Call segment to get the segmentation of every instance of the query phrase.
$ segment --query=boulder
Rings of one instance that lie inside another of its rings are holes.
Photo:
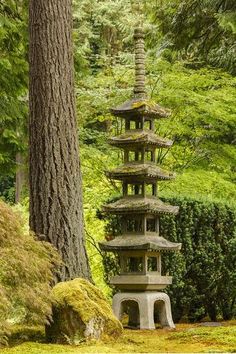
[[[75,344],[87,339],[98,339],[105,335],[107,336],[118,337],[122,332],[122,325],[115,317],[107,300],[100,290],[85,279],[77,278],[70,281],[58,283],[52,290],[53,305],[52,306],[52,316],[49,322],[46,326],[46,338],[48,342],[55,343]]]

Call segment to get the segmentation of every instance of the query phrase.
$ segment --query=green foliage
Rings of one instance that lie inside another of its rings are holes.
[[[160,151],[159,162],[167,165],[178,172],[189,170],[186,175],[200,181],[205,171],[214,171],[214,177],[209,179],[213,182],[218,178],[222,187],[221,195],[226,192],[226,197],[234,198],[235,164],[236,115],[234,102],[235,92],[235,79],[221,71],[205,67],[200,70],[191,64],[192,58],[181,55],[182,47],[165,49],[170,41],[179,41],[178,31],[182,31],[184,38],[183,45],[190,46],[190,37],[205,29],[209,21],[215,24],[210,29],[214,35],[216,28],[224,26],[232,28],[223,31],[224,40],[234,35],[234,24],[235,4],[231,2],[216,2],[208,0],[203,2],[178,0],[179,1],[165,1],[157,5],[155,1],[143,2],[146,19],[145,26],[147,30],[148,63],[147,67],[148,85],[152,100],[156,100],[166,106],[172,108],[173,113],[172,118],[160,123],[157,127],[159,133],[174,139],[175,143],[166,158],[166,151]],[[74,30],[77,107],[80,137],[86,147],[92,145],[98,156],[101,150],[105,155],[108,148],[105,141],[108,135],[120,133],[122,127],[119,122],[110,115],[109,108],[125,100],[130,96],[133,84],[133,49],[132,36],[134,24],[138,21],[135,2],[125,0],[117,1],[104,0],[100,1],[88,0],[79,1],[74,0]],[[28,72],[26,59],[27,39],[26,31],[27,25],[26,3],[8,0],[0,6],[1,30],[1,73],[3,77],[1,91],[3,95],[1,102],[5,102],[0,113],[3,118],[1,122],[0,157],[1,175],[13,173],[15,169],[15,153],[26,149],[26,134],[25,130],[27,115],[26,105]],[[219,37],[214,47],[220,50],[222,42]],[[182,186],[186,179],[179,177],[178,181]],[[114,160],[120,161],[121,156],[118,152]],[[185,57],[185,62],[173,60]],[[190,29],[186,35],[182,28]],[[9,194],[3,190],[0,195]],[[147,20],[155,18],[151,24]],[[168,60],[160,60],[160,56],[164,57]],[[214,188],[210,193],[216,194]],[[203,43],[207,39],[203,36]],[[8,105],[4,100],[10,101]]]
[[[235,54],[236,48],[235,43],[236,5],[234,0],[204,0],[200,1],[196,0],[172,0],[168,1],[163,1],[161,4],[150,1],[153,5],[151,13],[152,20],[158,27],[162,34],[161,49],[170,48],[174,57],[182,58],[189,60],[195,65],[199,65],[203,66],[209,64],[218,67],[224,68],[235,75]]]
[[[130,47],[132,40],[133,27],[137,20],[136,14],[132,10],[131,2],[128,0],[103,0],[99,1],[93,0],[74,0],[74,22],[75,54],[75,65],[78,77],[83,71],[87,72],[91,71],[94,73],[105,67],[112,65],[117,61],[126,61],[130,56],[124,52]]]
[[[27,29],[27,10],[26,3],[22,1],[17,1],[9,0],[0,4],[0,74],[1,78],[0,89],[0,114],[1,118],[0,127],[0,160],[1,174],[7,174],[12,173],[15,169],[15,156],[17,152],[26,150],[26,132],[27,104],[28,68],[26,57]]]
[[[197,199],[202,196],[216,201],[235,200],[236,195],[235,186],[235,167],[236,163],[235,148],[235,120],[236,114],[234,101],[235,93],[235,79],[222,71],[208,68],[204,69],[194,70],[181,63],[170,64],[167,60],[148,61],[150,99],[172,109],[172,117],[165,120],[160,120],[156,126],[157,134],[174,139],[174,146],[168,151],[163,149],[159,151],[159,163],[166,168],[177,172],[177,177],[175,181],[159,183],[159,189],[162,196],[174,195],[190,197]],[[116,229],[115,223],[107,225],[107,221],[97,219],[97,210],[110,199],[121,194],[121,187],[119,183],[111,183],[106,178],[104,172],[122,163],[122,153],[117,149],[113,149],[107,145],[106,140],[109,136],[120,134],[124,128],[118,119],[111,116],[109,108],[123,102],[129,97],[131,92],[133,71],[129,67],[120,65],[104,69],[94,76],[89,75],[78,81],[77,97],[79,125],[80,123],[81,154],[84,189],[84,204],[88,246],[94,281],[108,294],[112,293],[102,280],[105,268],[106,279],[108,283],[111,274],[108,270],[116,271],[116,258],[103,256],[97,247],[97,242],[104,239],[104,226],[109,234],[113,234]]]
[[[235,145],[236,129],[236,112],[234,103],[234,98],[236,91],[236,82],[234,78],[218,70],[206,69],[195,70],[187,68],[181,63],[171,64],[166,61],[160,60],[152,64],[151,83],[154,88],[153,95],[160,102],[166,106],[172,108],[172,118],[160,123],[158,127],[158,132],[168,136],[173,139],[175,143],[174,147],[170,149],[170,154],[173,168],[182,169],[188,167],[203,167],[203,169],[215,170],[220,173],[227,173],[229,178],[233,174],[236,161]],[[167,159],[165,163],[170,165],[171,161]],[[155,79],[152,79],[152,74]]]
[[[235,179],[236,151],[235,147],[236,131],[236,111],[234,101],[236,91],[235,86],[235,78],[219,70],[209,68],[194,70],[179,62],[172,64],[165,60],[149,60],[148,65],[149,91],[152,100],[172,109],[172,117],[157,122],[156,129],[159,135],[173,139],[174,143],[170,150],[160,149],[158,156],[158,161],[163,167],[177,172],[178,176],[176,181],[170,183],[166,182],[161,185],[161,190],[166,193],[174,189],[194,197],[200,194],[216,198],[233,200],[235,196]],[[124,128],[121,124],[119,119],[113,118],[109,112],[109,108],[125,101],[131,93],[133,70],[121,65],[117,65],[113,68],[107,69],[92,77],[88,76],[78,82],[78,116],[81,129],[80,137],[83,142],[82,151],[87,146],[92,149],[91,154],[87,153],[82,155],[82,164],[89,164],[88,156],[96,156],[92,163],[94,171],[91,177],[100,182],[100,187],[107,184],[102,170],[121,164],[122,155],[120,151],[111,148],[105,142],[109,136],[120,134]],[[110,161],[109,165],[101,166],[101,154],[103,161]],[[90,197],[95,199],[95,186],[94,193],[89,189]],[[83,174],[86,186],[87,172]],[[95,182],[90,181],[90,187]],[[217,182],[217,188],[213,187]]]
[[[179,173],[175,182],[163,182],[160,187],[161,196],[182,195],[197,199],[201,196],[215,200],[235,200],[236,162],[236,116],[235,103],[236,83],[234,77],[220,70],[212,69],[208,64],[225,69],[235,75],[235,1],[194,0],[156,1],[143,1],[146,20],[148,58],[147,65],[148,89],[152,100],[172,109],[172,118],[165,120],[161,120],[156,126],[158,134],[174,139],[174,146],[169,150],[160,149],[157,162]],[[131,96],[134,70],[133,45],[132,40],[133,28],[138,18],[133,1],[123,0],[112,1],[74,0],[74,33],[77,107],[81,146],[81,153],[83,174],[85,219],[89,253],[95,282],[109,295],[110,291],[102,279],[103,275],[102,255],[97,248],[97,241],[102,240],[105,222],[96,218],[96,210],[109,199],[120,193],[120,185],[110,185],[103,172],[121,163],[122,155],[119,151],[111,149],[106,142],[108,136],[121,134],[123,127],[119,120],[111,116],[109,108],[123,102]],[[0,111],[0,194],[6,199],[12,201],[15,166],[15,156],[17,152],[26,150],[27,94],[28,67],[27,62],[27,2],[7,0],[0,4],[0,72],[1,76]],[[110,259],[106,267],[113,267],[116,259]],[[212,253],[217,253],[217,249],[208,249]],[[177,228],[171,220],[170,227]],[[151,19],[153,23],[147,23]]]
[[[25,321],[28,323],[45,323],[46,316],[50,315],[51,308],[50,303],[50,287],[49,283],[53,281],[53,273],[59,264],[59,258],[55,250],[48,243],[36,241],[33,235],[22,228],[22,221],[18,214],[13,212],[11,208],[0,200],[0,291],[1,295],[0,318],[0,327],[4,329],[7,321]],[[1,334],[1,339],[4,338]]]
[[[0,176],[0,197],[5,201],[10,203],[14,203],[15,199],[15,194],[14,181],[15,183],[13,176]]]
[[[202,197],[206,199],[224,202],[229,201],[234,201],[236,197],[235,182],[227,179],[224,174],[221,174],[214,171],[209,171],[201,169],[188,169],[177,175],[176,181],[170,182],[166,182],[160,185],[159,190],[161,196],[168,196],[169,194],[173,195],[189,197],[193,198],[197,200]]]
[[[94,144],[86,145],[81,143],[81,160],[83,176],[83,180],[84,200],[83,200],[85,220],[85,228],[87,243],[87,247],[93,279],[95,283],[106,295],[110,295],[110,289],[104,281],[103,276],[104,272],[102,260],[102,255],[97,245],[97,242],[103,240],[104,236],[104,221],[99,220],[97,217],[97,208],[102,206],[113,192],[113,187],[105,177],[105,170],[110,168],[113,163],[114,157],[111,153],[109,157],[107,154],[107,145],[103,142],[99,150]]]
[[[218,316],[227,319],[232,318],[236,313],[235,303],[236,293],[236,279],[235,275],[236,259],[236,218],[235,205],[230,205],[205,201],[199,201],[187,199],[173,198],[167,200],[174,204],[180,205],[180,212],[178,217],[166,216],[161,217],[160,228],[160,232],[162,236],[172,241],[178,242],[182,242],[182,251],[178,254],[166,254],[163,258],[164,263],[163,272],[167,271],[174,276],[173,284],[168,291],[171,296],[174,315],[177,320],[183,318],[193,321],[198,321],[208,315],[214,321]]]

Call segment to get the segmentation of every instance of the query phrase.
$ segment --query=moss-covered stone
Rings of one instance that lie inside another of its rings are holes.
[[[132,103],[132,108],[137,108],[135,109],[140,108],[144,106],[147,106],[149,108],[155,108],[156,104],[156,103],[150,100],[139,100],[141,101],[136,100],[136,101]]]
[[[46,326],[46,335],[47,341],[55,343],[74,343],[79,342],[84,339],[94,338],[97,339],[104,335],[115,337],[118,337],[122,332],[122,325],[115,317],[112,312],[111,308],[105,297],[99,289],[84,279],[77,278],[71,281],[63,282],[59,283],[53,288],[52,293],[53,302],[52,317],[50,324]]]

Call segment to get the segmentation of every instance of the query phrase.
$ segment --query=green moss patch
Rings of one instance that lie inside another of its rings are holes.
[[[2,354],[13,354],[17,353],[26,354],[63,354],[86,353],[166,353],[170,352],[177,353],[189,353],[200,352],[204,353],[215,352],[235,352],[236,346],[236,329],[235,322],[227,322],[224,326],[215,328],[213,327],[200,327],[199,324],[194,325],[186,324],[178,324],[176,331],[171,331],[163,329],[158,329],[154,331],[142,330],[125,330],[122,336],[118,338],[107,338],[102,341],[94,341],[84,342],[76,346],[62,345],[57,345],[28,342],[14,347],[2,350]]]

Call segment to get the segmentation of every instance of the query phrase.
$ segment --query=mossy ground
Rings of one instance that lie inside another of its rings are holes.
[[[27,334],[24,338],[24,331],[16,327],[13,342],[14,346],[10,348],[2,349],[1,354],[13,354],[17,353],[26,354],[63,354],[86,353],[147,353],[170,352],[177,352],[181,353],[198,352],[212,353],[221,352],[227,352],[236,353],[236,321],[229,322],[224,322],[221,327],[204,327],[198,324],[194,325],[190,324],[178,324],[176,330],[172,331],[161,329],[155,331],[125,330],[123,335],[117,339],[112,339],[101,341],[85,342],[76,346],[47,344],[28,341],[20,344],[19,341],[26,340]],[[33,329],[30,333],[28,328],[26,332],[28,333],[28,339],[39,340],[39,329],[34,330],[38,334],[33,336]],[[17,333],[21,334],[18,339],[18,345],[16,341]],[[41,333],[41,340],[44,341],[43,333]]]

